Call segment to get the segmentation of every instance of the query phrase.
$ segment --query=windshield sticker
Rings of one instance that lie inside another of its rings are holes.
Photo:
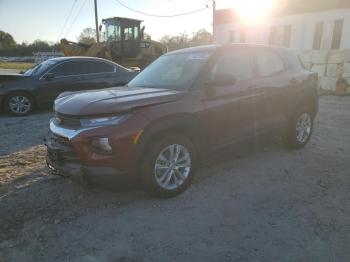
[[[209,54],[207,53],[194,53],[196,54],[192,54],[187,57],[187,60],[207,60],[209,56]]]

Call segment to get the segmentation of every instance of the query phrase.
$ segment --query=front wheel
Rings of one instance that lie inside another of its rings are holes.
[[[196,159],[195,149],[191,141],[186,137],[179,135],[170,135],[157,142],[146,152],[146,156],[142,165],[141,178],[144,189],[153,195],[164,198],[176,196],[185,190],[191,182],[193,176]]]
[[[28,114],[32,111],[34,106],[33,104],[33,100],[28,94],[24,93],[14,93],[9,95],[5,101],[5,109],[10,113],[17,116],[23,116]]]
[[[311,114],[308,110],[300,110],[293,118],[292,122],[290,125],[284,138],[284,141],[287,146],[291,148],[296,149],[304,147],[308,142],[310,138],[313,131],[313,118]]]

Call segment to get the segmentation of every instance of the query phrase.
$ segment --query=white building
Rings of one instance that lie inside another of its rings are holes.
[[[308,68],[319,73],[320,83],[320,87],[324,89],[335,89],[335,81],[341,76],[347,78],[350,84],[350,0],[279,0],[277,3],[278,9],[274,9],[271,15],[259,24],[251,24],[241,21],[233,9],[224,9],[216,11],[214,17],[214,43],[220,44],[231,43],[253,43],[273,45],[288,47],[296,50],[301,53],[301,58]]]
[[[217,10],[214,17],[214,43],[244,42],[279,45],[301,50],[317,50],[322,49],[326,50],[333,49],[350,49],[350,0],[310,0],[306,1],[294,0],[282,2],[277,1],[277,3],[283,6],[275,10],[270,17],[266,19],[260,24],[252,24],[241,22],[233,9],[227,9]]]

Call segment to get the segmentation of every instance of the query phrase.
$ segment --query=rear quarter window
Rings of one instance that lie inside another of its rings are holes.
[[[267,77],[275,75],[285,70],[285,66],[283,61],[280,55],[273,51],[269,50],[260,50],[256,52],[256,63],[258,71],[260,76],[265,77]]]
[[[302,62],[297,52],[293,51],[287,51],[289,52],[284,52],[283,56],[285,57],[285,60],[289,68],[293,70],[303,70],[307,69],[305,65]]]

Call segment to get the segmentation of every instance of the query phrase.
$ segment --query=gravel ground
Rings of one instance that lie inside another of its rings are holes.
[[[307,147],[298,151],[287,151],[277,138],[241,148],[235,148],[219,154],[197,173],[193,185],[184,193],[176,198],[161,200],[150,197],[137,188],[115,191],[101,187],[86,188],[65,179],[48,175],[44,162],[45,151],[42,145],[42,137],[46,131],[48,120],[53,114],[46,111],[23,118],[0,116],[0,261],[318,261],[350,261],[350,97],[320,97],[320,111],[315,123],[315,132]]]

